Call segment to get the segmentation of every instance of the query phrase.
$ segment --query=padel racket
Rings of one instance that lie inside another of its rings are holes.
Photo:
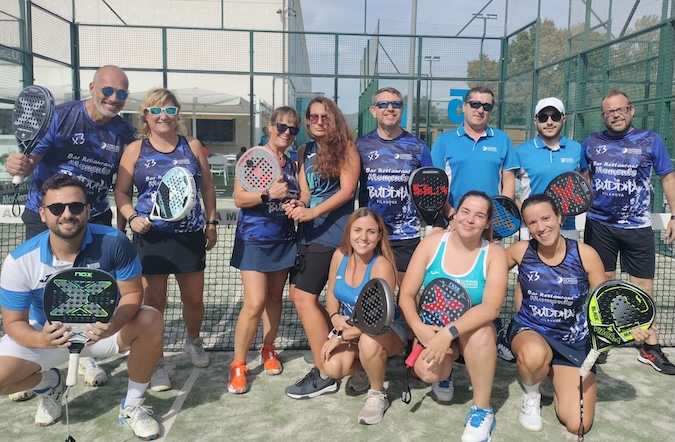
[[[554,178],[548,185],[544,193],[553,199],[563,216],[575,216],[585,212],[589,209],[593,201],[593,193],[587,181],[578,172],[570,171],[561,174]]]
[[[239,182],[246,191],[257,192],[261,192],[269,189],[275,180],[282,175],[281,165],[279,159],[268,148],[262,147],[252,147],[243,154],[238,161],[235,170],[235,175]]]
[[[82,268],[74,267],[56,273],[50,276],[44,288],[44,309],[47,320],[51,323],[58,321],[71,328],[70,347],[70,356],[66,386],[76,386],[80,351],[89,340],[85,333],[88,325],[97,322],[108,323],[112,317],[119,299],[117,283],[109,273],[98,269]]]
[[[47,131],[53,117],[54,107],[54,98],[49,90],[40,86],[33,85],[24,88],[16,99],[13,112],[12,123],[14,134],[16,138],[20,152],[28,157],[34,148]],[[12,178],[13,184],[18,185],[22,183],[24,177],[17,175]]]
[[[462,286],[453,280],[446,278],[438,278],[431,281],[424,289],[420,297],[419,310],[420,317],[425,324],[441,327],[445,327],[457,320],[471,308],[472,304],[470,296]],[[405,361],[407,373],[403,391],[401,397],[404,403],[409,403],[411,399],[411,395],[408,383],[408,376],[417,359],[424,348],[418,341]]]
[[[491,198],[494,207],[493,210],[492,224],[493,232],[493,239],[498,240],[509,237],[519,231],[521,223],[521,215],[517,205],[511,198],[499,195]]]
[[[434,226],[438,217],[442,215],[442,208],[448,199],[449,189],[449,182],[447,174],[443,170],[432,167],[423,167],[415,170],[411,175],[409,179],[409,191],[412,201],[419,213],[422,219],[427,225]]]
[[[360,292],[351,315],[347,323],[360,329],[362,333],[373,335],[380,335],[388,331],[394,319],[395,305],[393,293],[389,285],[384,279],[378,278],[374,278],[366,283]]]
[[[632,331],[636,329],[649,329],[655,318],[655,304],[649,295],[639,288],[627,282],[616,280],[611,280],[603,283],[594,290],[587,302],[587,311],[589,330],[591,341],[591,350],[579,369],[579,374],[583,379],[587,376],[600,354],[608,351],[612,348],[633,341]]]
[[[186,169],[182,167],[173,167],[163,176],[155,194],[155,200],[149,218],[151,221],[156,220],[162,220],[171,222],[183,220],[190,212],[196,203],[197,197],[197,192],[195,180],[191,173]]]

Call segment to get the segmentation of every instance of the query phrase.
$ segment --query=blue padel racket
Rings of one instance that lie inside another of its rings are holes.
[[[170,222],[183,220],[188,215],[196,204],[197,196],[196,184],[192,175],[188,170],[182,167],[174,167],[164,174],[155,194],[155,200],[149,218],[151,221],[158,220],[162,220]]]
[[[553,199],[558,208],[560,209],[562,216],[575,216],[585,212],[589,209],[593,201],[593,193],[587,181],[578,172],[570,171],[561,174],[554,178],[548,185],[544,193]]]
[[[446,278],[436,278],[429,283],[424,289],[420,297],[419,310],[419,314],[423,323],[440,327],[445,327],[457,320],[471,308],[472,304],[470,296],[462,286],[453,280]],[[411,395],[408,380],[408,376],[420,354],[425,348],[417,341],[415,345],[405,361],[407,374],[401,397],[404,403],[409,403],[411,399]]]
[[[493,235],[493,239],[498,240],[509,237],[519,231],[521,223],[521,216],[517,205],[511,198],[499,195],[491,198],[494,207],[492,221]]]
[[[395,303],[393,293],[389,285],[384,279],[378,278],[374,278],[365,284],[358,297],[350,318],[347,323],[357,327],[364,333],[372,335],[380,335],[388,331],[394,319],[395,307]]]
[[[411,175],[409,179],[409,191],[411,199],[419,214],[422,219],[427,225],[434,226],[436,225],[438,218],[442,217],[442,210],[445,203],[447,202],[449,193],[449,182],[447,174],[443,170],[433,167],[423,167],[415,170]]]
[[[257,192],[261,192],[269,189],[275,180],[282,175],[281,165],[278,157],[271,152],[271,150],[265,147],[252,147],[245,152],[238,161],[235,168],[235,176],[239,182],[246,191]]]

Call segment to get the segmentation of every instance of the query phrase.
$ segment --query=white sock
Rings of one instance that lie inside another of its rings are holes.
[[[128,400],[143,398],[149,384],[149,382],[143,383],[136,382],[129,379],[128,383],[128,387],[127,394],[125,400],[125,406]]]
[[[41,380],[33,389],[36,394],[41,395],[47,393],[51,389],[55,387],[58,383],[59,377],[59,373],[55,370],[48,370],[41,373],[42,377]]]
[[[199,338],[199,336],[195,337],[191,337],[188,335],[186,335],[186,343],[190,345],[193,345],[195,340]]]
[[[526,393],[530,396],[534,397],[535,396],[539,395],[539,388],[540,382],[537,382],[537,383],[531,386],[525,385],[524,383],[522,384],[525,392]]]

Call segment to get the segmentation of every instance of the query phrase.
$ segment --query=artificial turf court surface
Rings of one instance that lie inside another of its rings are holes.
[[[430,386],[418,381],[411,383],[413,399],[408,406],[398,399],[403,381],[402,356],[391,359],[388,366],[388,394],[392,403],[381,423],[373,426],[358,425],[356,420],[365,398],[346,396],[342,384],[338,393],[300,401],[289,399],[283,392],[285,387],[306,374],[310,367],[303,359],[304,351],[283,351],[278,355],[285,368],[280,376],[269,376],[261,372],[258,362],[249,360],[251,391],[243,396],[226,393],[227,374],[232,352],[211,352],[211,365],[204,369],[194,369],[185,353],[166,354],[174,390],[158,393],[148,391],[146,404],[150,405],[163,427],[162,440],[175,441],[279,440],[290,441],[459,441],[471,399],[467,374],[462,366],[457,367],[455,397],[450,405],[437,404],[430,396]],[[662,375],[636,361],[637,350],[631,348],[613,349],[607,362],[598,368],[598,398],[595,423],[585,441],[675,441],[675,376]],[[77,442],[137,440],[128,429],[117,423],[118,405],[126,390],[127,376],[125,358],[111,358],[102,362],[110,376],[106,385],[90,389],[81,383],[70,392],[70,431]],[[492,441],[575,441],[577,436],[569,434],[557,420],[550,399],[542,398],[544,431],[532,433],[522,428],[518,421],[522,390],[516,380],[515,365],[499,361],[492,399],[497,421]],[[36,428],[33,422],[37,399],[15,404],[4,397],[0,401],[0,441],[64,441],[66,433],[65,421],[47,428]],[[665,352],[675,360],[675,350],[669,347]]]

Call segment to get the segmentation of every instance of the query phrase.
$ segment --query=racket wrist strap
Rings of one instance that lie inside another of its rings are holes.
[[[131,225],[131,223],[134,219],[139,217],[140,215],[136,212],[134,213],[128,217],[128,224]]]

